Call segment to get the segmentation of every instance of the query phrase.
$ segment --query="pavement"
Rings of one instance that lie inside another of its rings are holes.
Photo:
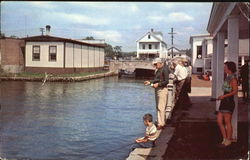
[[[215,105],[215,101],[210,101],[211,95],[211,81],[205,81],[197,75],[192,75],[192,91],[189,95],[192,102],[192,106],[186,107],[181,106],[174,109],[172,119],[167,123],[167,127],[159,133],[159,137],[156,142],[156,147],[146,149],[140,148],[136,149],[132,152],[130,154],[127,160],[166,160],[170,159],[177,160],[216,159],[247,159],[248,158],[248,104],[243,102],[241,91],[238,96],[239,97],[238,110],[239,114],[238,119],[238,140],[229,147],[225,148],[217,148],[222,138],[216,122]]]

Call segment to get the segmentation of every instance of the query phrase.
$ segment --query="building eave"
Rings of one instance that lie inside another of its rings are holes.
[[[237,4],[237,2],[214,2],[210,15],[210,16],[207,27],[207,31],[213,36],[217,34],[225,23],[229,15],[230,15]]]
[[[91,46],[95,47],[99,47],[104,48],[104,45],[94,44],[87,43],[85,42],[81,42],[76,40],[70,39],[59,37],[44,35],[40,35],[42,36],[36,36],[21,38],[24,40],[26,41],[24,42],[66,42],[78,44],[83,45]]]

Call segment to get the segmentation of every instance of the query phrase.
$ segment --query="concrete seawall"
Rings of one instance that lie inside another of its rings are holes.
[[[114,72],[106,72],[108,73],[103,73],[91,75],[78,77],[48,77],[47,76],[46,81],[51,82],[72,82],[83,81],[87,80],[100,78],[112,76],[116,76],[118,74]],[[43,81],[45,80],[44,76],[43,78],[33,77],[0,77],[0,81]]]

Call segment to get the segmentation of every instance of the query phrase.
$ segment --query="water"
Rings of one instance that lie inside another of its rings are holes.
[[[77,160],[81,159],[88,160],[121,160],[126,158],[129,152],[130,144],[138,137],[143,136],[145,128],[142,121],[142,116],[146,113],[152,113],[155,119],[155,112],[154,89],[143,85],[142,80],[120,79],[116,77],[110,77],[108,78],[98,79],[94,80],[74,83],[46,83],[41,87],[42,82],[8,82],[4,81],[0,82],[0,98],[1,102],[0,119],[0,157],[12,159],[15,158],[22,159],[58,159]]]

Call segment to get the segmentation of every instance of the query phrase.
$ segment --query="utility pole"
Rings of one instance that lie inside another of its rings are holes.
[[[172,47],[171,48],[171,53],[173,59],[173,35],[177,33],[175,33],[173,32],[173,28],[171,28],[171,33],[167,33],[170,34],[171,34],[171,43]]]
[[[28,37],[27,34],[27,29],[26,31],[27,25],[27,15],[25,15],[25,36]]]

